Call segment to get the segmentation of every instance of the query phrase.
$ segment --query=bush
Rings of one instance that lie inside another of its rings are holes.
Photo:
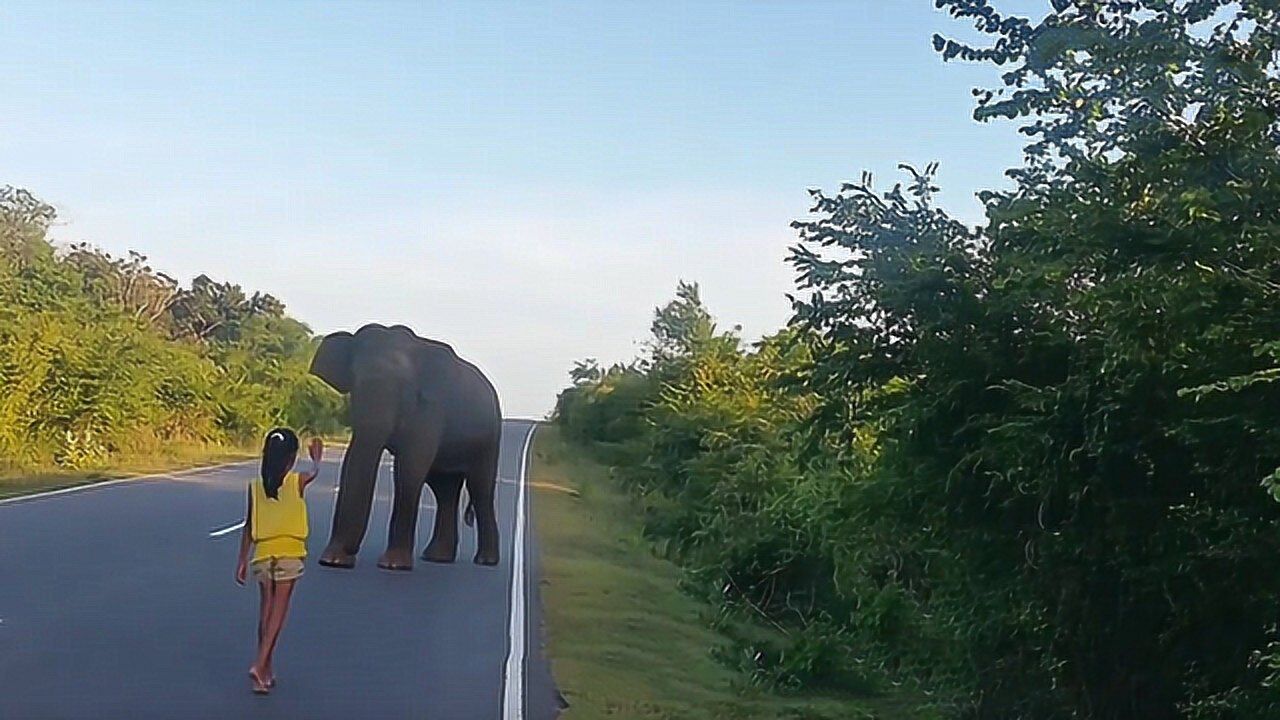
[[[210,444],[237,444],[255,438],[269,426],[283,421],[312,432],[334,433],[341,429],[342,398],[306,373],[314,343],[308,328],[283,314],[283,307],[266,295],[234,303],[239,287],[206,283],[197,294],[152,271],[139,254],[123,262],[82,244],[61,256],[45,236],[54,211],[24,191],[0,187],[0,462],[14,470],[52,465],[70,468],[98,467],[124,452],[144,454],[176,441]],[[179,301],[199,295],[205,325],[236,330],[219,338],[212,331],[203,339],[186,334],[169,312]]]

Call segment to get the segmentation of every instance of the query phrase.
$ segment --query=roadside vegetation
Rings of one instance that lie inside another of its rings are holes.
[[[634,511],[634,500],[611,476],[611,470],[567,444],[555,426],[543,426],[536,435],[531,473],[533,514],[541,553],[542,595],[549,652],[557,684],[570,706],[564,720],[631,719],[748,720],[770,718],[862,720],[929,718],[893,696],[877,697],[816,693],[780,693],[751,684],[712,657],[707,648],[727,649],[727,642],[707,624],[717,608],[680,591],[681,571],[675,564],[655,556]]]
[[[179,444],[159,449],[154,453],[138,455],[118,455],[94,468],[75,469],[54,467],[34,470],[8,470],[0,479],[0,500],[33,493],[118,479],[139,477],[213,465],[242,461],[254,458],[260,451],[246,443],[242,447],[195,444]]]
[[[612,468],[656,553],[681,565],[683,588],[716,609],[706,624],[718,633],[685,635],[749,685],[777,692],[882,693],[894,687],[927,700],[928,711],[947,718],[1280,718],[1280,658],[1276,625],[1280,584],[1280,346],[1280,17],[1273,1],[1053,1],[1039,22],[1000,14],[984,0],[938,0],[936,4],[995,40],[986,49],[935,37],[943,58],[1000,64],[1008,87],[977,91],[977,119],[1019,118],[1028,140],[1024,165],[1010,170],[1013,190],[984,192],[986,223],[966,227],[937,206],[934,168],[905,169],[902,184],[878,190],[866,176],[831,193],[817,192],[790,254],[797,284],[789,326],[751,345],[718,327],[691,283],[655,313],[649,349],[639,358],[611,366],[580,362],[557,404],[555,423],[581,453]],[[664,659],[627,657],[636,683]]]
[[[161,470],[236,456],[272,424],[285,423],[312,433],[341,434],[344,401],[306,371],[315,341],[307,326],[289,317],[280,301],[267,294],[247,295],[239,286],[200,276],[186,286],[152,269],[140,254],[118,259],[88,245],[57,247],[46,236],[56,211],[25,190],[0,186],[0,495],[124,474]]]

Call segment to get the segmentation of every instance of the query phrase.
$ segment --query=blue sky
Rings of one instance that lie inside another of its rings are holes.
[[[0,183],[24,186],[61,209],[57,238],[146,253],[156,266],[185,281],[201,272],[275,294],[318,332],[354,328],[366,321],[403,322],[424,335],[448,341],[492,375],[509,415],[540,416],[550,409],[574,359],[627,360],[647,334],[652,309],[671,297],[678,278],[701,282],[704,298],[725,326],[741,323],[748,338],[772,331],[786,322],[792,277],[783,259],[795,236],[788,223],[808,211],[807,187],[834,188],[870,169],[884,185],[897,179],[896,164],[941,162],[942,204],[971,223],[981,217],[975,190],[1006,185],[1002,172],[1019,160],[1020,140],[1012,125],[974,123],[970,87],[994,85],[995,69],[940,61],[929,45],[933,31],[973,38],[972,32],[920,0],[849,0],[845,2],[611,2],[111,3],[7,2],[0,10]],[[1038,9],[1044,2],[1019,0],[1005,8]]]

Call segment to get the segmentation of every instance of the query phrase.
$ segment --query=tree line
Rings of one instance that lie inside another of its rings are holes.
[[[307,326],[287,315],[281,301],[265,293],[247,294],[237,285],[200,276],[186,286],[152,268],[137,252],[120,259],[84,243],[60,249],[47,236],[56,210],[26,190],[0,186],[0,470],[104,467],[122,454],[146,455],[175,442],[234,446],[254,439],[273,424],[283,423],[315,433],[341,432],[344,400],[306,372],[316,342]]]
[[[902,183],[878,190],[869,177],[814,195],[811,213],[795,224],[793,317],[785,328],[751,345],[717,326],[692,283],[656,312],[649,347],[640,359],[605,368],[590,360],[575,367],[554,415],[566,434],[614,464],[617,478],[638,493],[655,546],[688,568],[691,589],[712,599],[732,644],[724,656],[762,683],[791,688],[915,688],[939,718],[1280,718],[1280,385],[1280,16],[1273,1],[1053,0],[1040,21],[1002,13],[985,0],[936,0],[936,5],[993,40],[985,47],[934,37],[943,58],[1000,65],[1004,87],[976,91],[976,119],[1015,118],[1028,139],[1023,165],[1009,170],[1013,189],[984,191],[985,223],[968,227],[936,205],[936,168],[904,168]]]

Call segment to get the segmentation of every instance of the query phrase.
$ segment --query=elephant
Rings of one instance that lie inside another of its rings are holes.
[[[499,538],[494,506],[502,417],[496,389],[478,367],[461,359],[446,343],[420,337],[407,327],[368,324],[353,333],[337,332],[324,336],[312,360],[310,372],[341,393],[349,394],[351,440],[343,460],[330,539],[318,562],[329,567],[352,568],[367,528],[377,473],[384,448],[394,456],[394,496],[386,550],[378,561],[379,568],[411,571],[419,502],[424,483],[429,485],[438,502],[432,539],[421,555],[423,561],[453,563],[457,552],[459,496],[465,483],[468,499],[466,521],[476,523],[479,544],[473,562],[491,567],[499,562]]]

